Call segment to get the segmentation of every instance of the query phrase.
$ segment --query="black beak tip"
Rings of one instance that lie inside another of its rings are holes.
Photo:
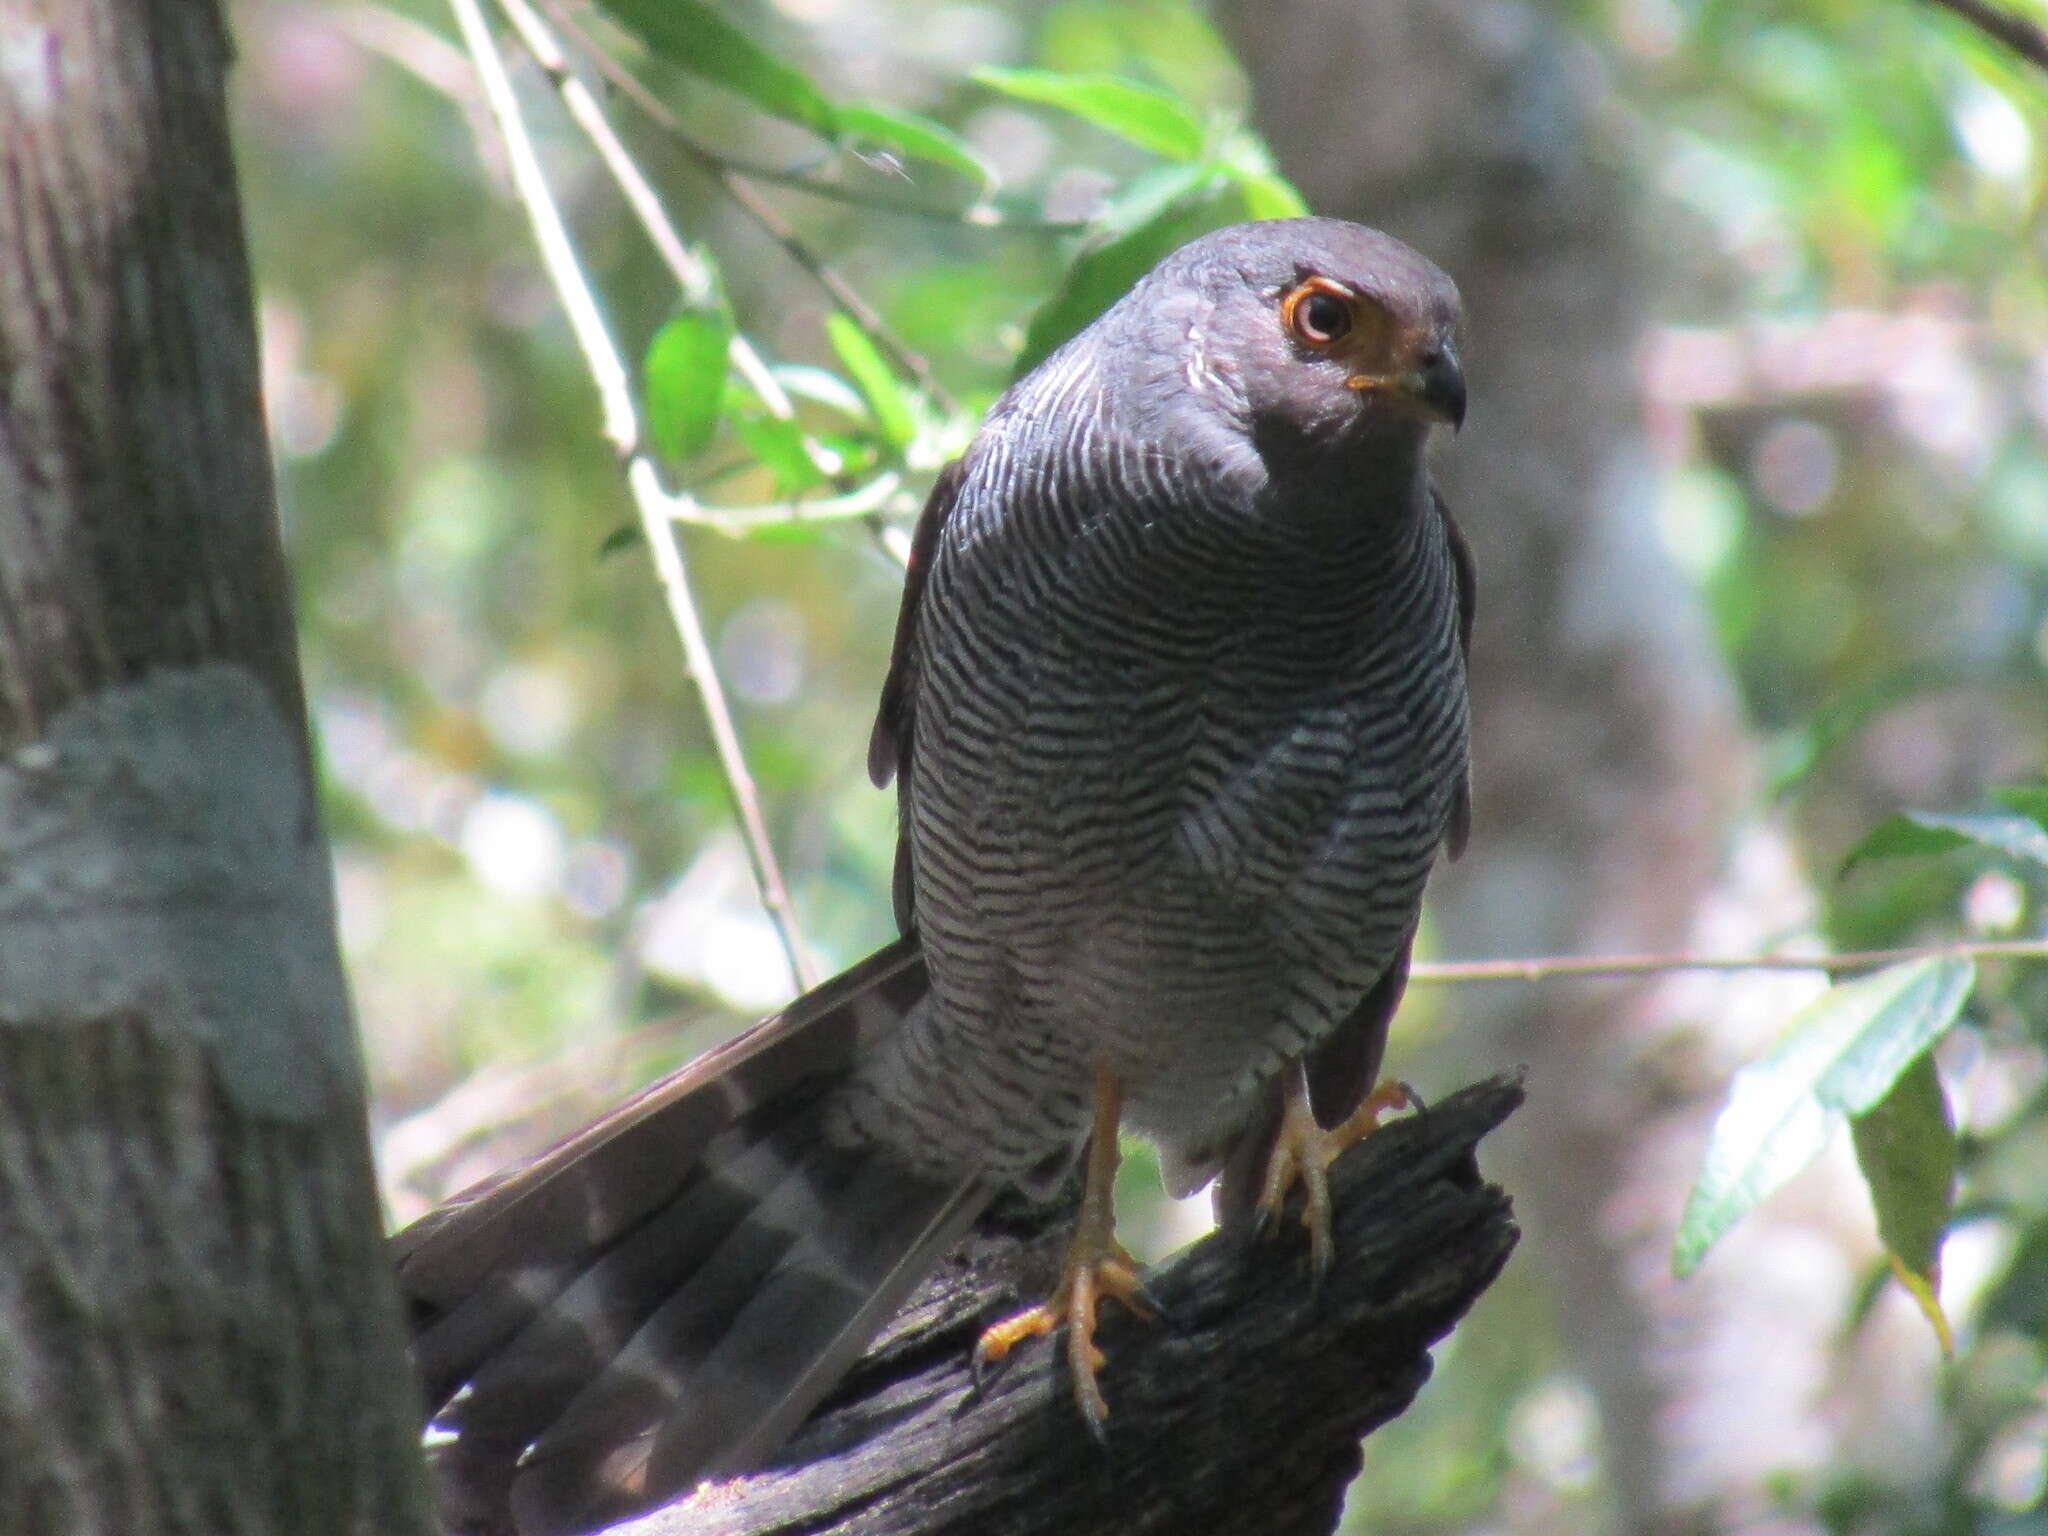
[[[1446,347],[1432,352],[1422,363],[1419,373],[1419,398],[1457,432],[1462,426],[1466,415],[1467,393],[1464,375],[1457,355]]]

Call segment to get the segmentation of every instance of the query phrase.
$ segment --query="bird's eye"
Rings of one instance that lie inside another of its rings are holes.
[[[1329,345],[1349,332],[1353,322],[1351,301],[1347,292],[1325,279],[1311,279],[1290,291],[1282,301],[1282,321],[1297,338],[1312,346]]]

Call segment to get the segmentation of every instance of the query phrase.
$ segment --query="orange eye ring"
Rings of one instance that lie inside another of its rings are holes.
[[[1347,288],[1326,278],[1317,277],[1306,280],[1287,292],[1281,302],[1280,311],[1283,324],[1294,337],[1310,347],[1328,347],[1353,329],[1355,295]]]

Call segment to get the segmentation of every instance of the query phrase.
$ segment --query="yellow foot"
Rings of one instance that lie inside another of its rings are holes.
[[[1106,1065],[1097,1068],[1094,1115],[1080,1215],[1057,1288],[1045,1303],[1020,1312],[986,1329],[977,1344],[973,1361],[976,1380],[1025,1339],[1045,1335],[1064,1323],[1068,1330],[1066,1353],[1076,1404],[1093,1435],[1103,1441],[1108,1408],[1096,1377],[1106,1361],[1093,1340],[1101,1300],[1112,1297],[1148,1320],[1157,1315],[1139,1276],[1139,1265],[1115,1238],[1112,1198],[1118,1155],[1121,1086]]]
[[[1107,1246],[1091,1253],[1084,1229],[1072,1244],[1056,1290],[1046,1302],[1019,1312],[987,1328],[974,1350],[976,1375],[998,1363],[1025,1339],[1047,1335],[1064,1323],[1067,1328],[1066,1355],[1075,1401],[1092,1433],[1102,1439],[1109,1409],[1096,1378],[1106,1359],[1093,1340],[1101,1301],[1113,1297],[1139,1316],[1149,1319],[1156,1315],[1141,1280],[1137,1263],[1112,1237],[1103,1234]]]
[[[1325,1130],[1315,1119],[1304,1072],[1298,1065],[1288,1078],[1280,1124],[1257,1206],[1261,1229],[1270,1234],[1277,1226],[1291,1188],[1299,1182],[1304,1194],[1303,1223],[1310,1235],[1312,1265],[1318,1282],[1327,1271],[1332,1259],[1331,1210],[1327,1170],[1336,1158],[1377,1129],[1384,1116],[1394,1110],[1419,1106],[1419,1101],[1406,1085],[1395,1081],[1381,1082],[1339,1126]]]

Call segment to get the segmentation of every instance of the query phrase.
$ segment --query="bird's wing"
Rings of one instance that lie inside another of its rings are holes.
[[[1433,506],[1443,525],[1453,561],[1458,615],[1458,631],[1462,658],[1469,665],[1471,642],[1477,610],[1477,578],[1476,565],[1469,545],[1451,514],[1442,495],[1432,485],[1431,494]],[[1455,794],[1444,842],[1449,856],[1453,861],[1463,853],[1468,838],[1471,814],[1471,786],[1469,766]]]
[[[887,676],[884,683],[868,752],[868,774],[877,788],[885,787],[893,776],[908,771],[914,714],[915,640],[918,611],[940,534],[951,515],[964,474],[965,457],[950,462],[937,477],[914,530]]]
[[[868,774],[877,788],[886,786],[893,775],[899,780],[899,802],[903,804],[893,888],[895,916],[903,933],[913,929],[912,873],[907,798],[910,775],[916,699],[916,634],[919,608],[940,536],[953,510],[964,475],[965,456],[948,464],[937,477],[913,533],[889,668],[882,690],[868,753]]]

